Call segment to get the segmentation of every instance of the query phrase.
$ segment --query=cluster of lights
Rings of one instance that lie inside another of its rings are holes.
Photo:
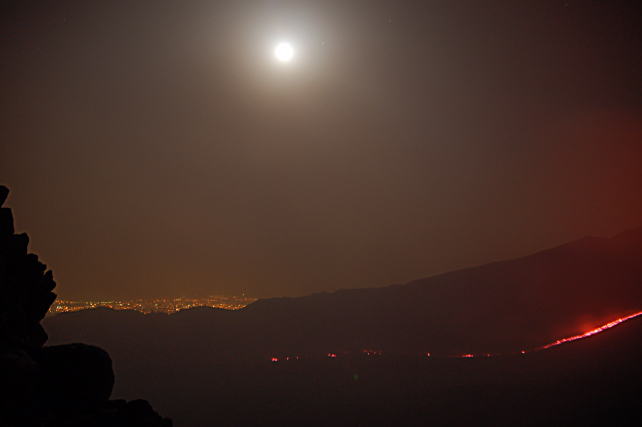
[[[144,313],[161,312],[170,314],[180,310],[196,307],[205,306],[225,309],[230,310],[238,310],[255,301],[256,299],[243,296],[239,297],[235,296],[210,296],[209,298],[201,299],[194,299],[182,298],[166,300],[141,300],[119,301],[107,301],[97,302],[58,300],[49,308],[48,315],[52,315],[64,312],[75,311],[103,307],[111,308],[117,310],[135,310]]]
[[[299,358],[299,356],[294,356],[296,357],[287,357],[281,359],[287,361],[291,361],[298,360]],[[279,362],[280,359],[277,357],[272,357],[271,360],[271,362],[275,363]]]

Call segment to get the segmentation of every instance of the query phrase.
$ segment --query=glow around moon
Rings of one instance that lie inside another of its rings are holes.
[[[288,44],[286,43],[282,43],[277,46],[275,50],[275,54],[278,60],[285,62],[290,60],[293,56],[294,52],[292,47]]]

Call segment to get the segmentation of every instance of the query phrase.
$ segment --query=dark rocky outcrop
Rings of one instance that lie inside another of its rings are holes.
[[[94,407],[109,399],[114,383],[114,377],[111,358],[107,352],[98,347],[77,343],[72,344],[44,347],[35,357],[39,365],[43,402],[47,407],[52,408],[68,405],[73,409],[80,408]]]
[[[146,401],[138,400],[128,402],[117,400],[109,401],[114,383],[112,361],[108,353],[98,347],[79,343],[57,346],[43,347],[48,337],[40,323],[57,296],[52,292],[56,285],[52,274],[35,254],[28,254],[29,237],[25,234],[15,234],[11,209],[2,207],[8,194],[8,189],[0,185],[0,427],[9,426],[126,426],[167,427],[172,425],[172,421],[159,416]]]

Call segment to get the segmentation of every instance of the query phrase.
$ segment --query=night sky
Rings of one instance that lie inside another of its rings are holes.
[[[520,256],[588,235],[609,236],[642,223],[642,5],[617,1],[392,1],[388,0],[228,1],[6,1],[0,7],[0,182],[12,190],[6,205],[13,209],[17,231],[30,234],[30,247],[53,271],[62,299],[114,299],[243,294],[256,297],[305,295],[314,292],[402,283],[448,271]],[[289,41],[296,52],[291,62],[279,63],[272,52],[280,41]]]

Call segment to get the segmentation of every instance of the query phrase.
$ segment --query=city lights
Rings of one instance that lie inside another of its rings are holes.
[[[219,308],[229,310],[238,310],[257,300],[256,299],[243,296],[229,296],[217,295],[202,299],[188,298],[145,300],[140,299],[136,300],[112,301],[80,301],[56,300],[51,306],[47,314],[49,316],[65,312],[75,311],[102,307],[106,307],[118,310],[135,310],[144,313],[148,313],[157,312],[170,314],[181,310],[203,306]]]

